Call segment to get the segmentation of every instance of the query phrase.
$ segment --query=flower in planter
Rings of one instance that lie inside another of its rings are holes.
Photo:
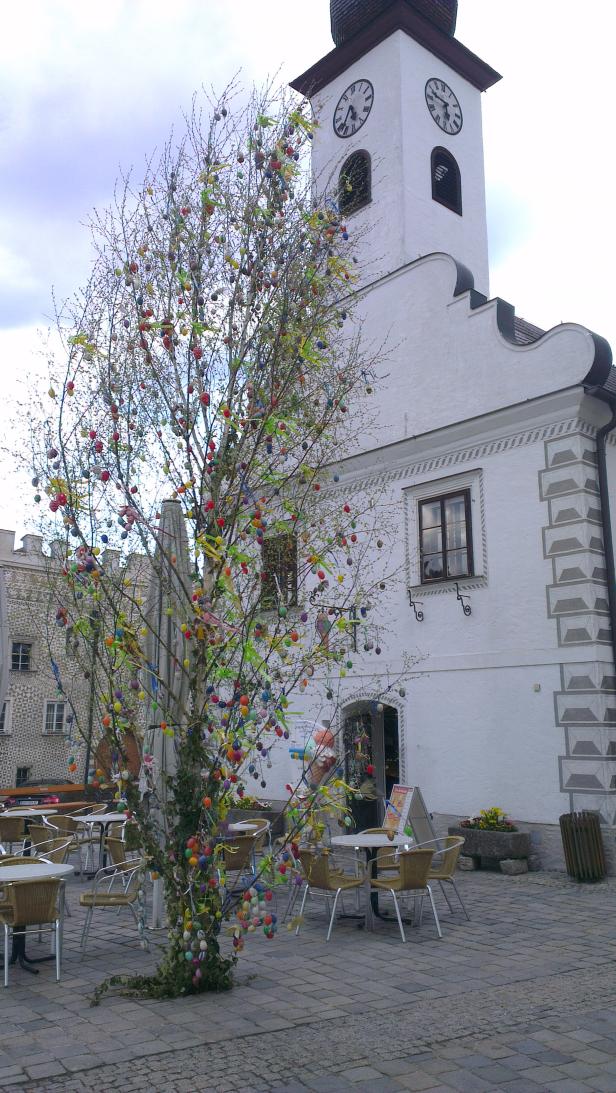
[[[506,832],[516,832],[518,829],[507,817],[506,813],[501,809],[495,806],[488,809],[484,809],[480,811],[479,815],[461,821],[460,826],[466,828],[477,830],[482,830]]]
[[[266,810],[271,808],[271,803],[267,801],[264,801],[252,796],[246,794],[241,797],[239,797],[233,802],[232,807],[235,810],[241,809],[244,810]]]

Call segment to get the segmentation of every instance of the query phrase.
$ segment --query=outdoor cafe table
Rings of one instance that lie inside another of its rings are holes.
[[[124,812],[108,812],[81,814],[74,817],[80,824],[89,825],[99,824],[100,828],[99,851],[99,865],[105,865],[106,859],[106,853],[104,850],[104,838],[107,833],[109,826],[114,823],[122,823],[128,818]]]
[[[335,836],[331,838],[331,847],[350,848],[356,850],[365,849],[368,867],[366,871],[365,884],[366,899],[365,928],[373,933],[375,929],[374,915],[379,917],[378,904],[378,893],[371,891],[370,883],[371,875],[371,851],[381,848],[400,848],[408,851],[413,845],[413,839],[408,836],[395,834],[391,837],[383,833],[358,832],[354,834]]]
[[[57,864],[49,862],[38,861],[25,864],[0,866],[0,884],[4,885],[17,881],[33,881],[46,879],[58,879],[73,874],[73,866],[66,864]],[[17,961],[23,969],[33,974],[38,974],[38,970],[27,965],[39,963],[54,959],[54,955],[32,959],[26,955],[26,938],[25,933],[19,934],[13,934],[12,951],[9,963],[13,966]],[[19,924],[15,924],[15,928],[20,929]]]
[[[19,808],[7,810],[0,813],[0,817],[11,818],[21,818],[25,819],[26,837],[24,851],[25,856],[30,856],[29,827],[28,820],[42,819],[48,816],[56,814],[57,810],[52,807],[43,806],[40,808]]]
[[[53,815],[57,813],[57,808],[42,806],[39,808],[34,807],[28,808],[22,808],[10,809],[0,813],[0,817],[13,818],[22,818],[33,819],[37,817],[44,817],[49,815]]]

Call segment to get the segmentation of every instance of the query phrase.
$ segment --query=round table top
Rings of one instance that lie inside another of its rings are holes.
[[[2,866],[2,860],[0,856],[0,883],[5,884],[13,881],[58,878],[71,874],[74,870],[73,865],[30,861],[26,858],[22,859],[24,864]]]
[[[331,842],[332,846],[357,848],[362,848],[401,847],[409,849],[413,846],[414,841],[411,836],[394,834],[393,839],[382,833],[371,833],[359,832],[354,834],[335,836],[331,837]]]
[[[72,817],[79,822],[86,823],[95,823],[106,824],[114,822],[123,823],[127,818],[126,813],[120,812],[113,812],[90,813],[77,815]]]
[[[13,809],[0,813],[0,818],[27,818],[42,817],[50,815],[54,815],[58,812],[56,808],[43,806],[39,808],[33,808]]]

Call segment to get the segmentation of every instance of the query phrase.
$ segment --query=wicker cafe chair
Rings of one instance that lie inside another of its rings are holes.
[[[398,856],[398,870],[396,875],[383,878],[371,878],[370,887],[380,892],[389,892],[393,898],[402,940],[406,940],[397,897],[405,893],[420,895],[423,903],[423,896],[427,894],[429,898],[439,938],[443,938],[431,889],[427,882],[433,854],[433,849],[415,849],[400,852]],[[419,922],[421,922],[421,907],[420,905]]]
[[[80,895],[80,906],[87,908],[81,941],[81,951],[82,959],[85,954],[93,913],[96,908],[116,909],[129,908],[139,929],[139,919],[135,906],[137,902],[141,880],[140,873],[144,864],[142,859],[132,859],[117,863],[98,870],[94,879],[93,887]]]
[[[47,818],[44,822],[46,827],[50,828],[58,837],[71,838],[71,852],[77,853],[79,862],[79,872],[82,876],[84,872],[84,865],[82,857],[82,849],[86,848],[85,866],[87,870],[89,856],[91,857],[93,869],[94,846],[98,841],[93,829],[81,823],[76,815],[68,814],[58,814]]]
[[[231,835],[222,842],[222,852],[220,860],[225,875],[224,880],[224,887],[229,891],[234,891],[239,885],[243,874],[250,874],[250,879],[254,878],[256,871],[256,852],[262,847],[265,835],[256,835],[251,834],[244,835]],[[227,879],[233,875],[232,883],[227,884]]]
[[[4,855],[0,857],[0,867],[11,865],[27,865],[43,860],[35,857],[24,858],[23,855]],[[1,873],[0,876],[0,912],[4,909],[10,907],[6,888],[2,885]]]
[[[445,885],[451,885],[466,917],[470,922],[470,917],[455,882],[454,875],[461,849],[464,843],[464,838],[460,836],[447,836],[440,840],[441,846],[437,862],[432,864],[428,875],[428,881],[438,881],[449,908],[453,914],[453,909],[446,890]]]
[[[25,935],[28,925],[38,926],[39,934],[43,931],[52,933],[55,944],[56,970],[56,981],[60,980],[62,943],[62,911],[63,901],[60,897],[61,881],[54,879],[13,881],[7,888],[8,906],[0,908],[0,922],[4,927],[4,986],[8,988],[9,974],[9,940],[16,936]]]
[[[25,836],[25,826],[24,819],[20,817],[12,817],[7,813],[0,815],[0,841],[4,846],[8,848],[9,854],[12,849],[14,843],[23,844]]]
[[[306,901],[313,888],[324,892],[328,895],[335,893],[331,915],[326,940],[329,941],[335,917],[338,899],[342,893],[352,890],[358,890],[364,883],[363,869],[359,871],[358,875],[353,876],[332,868],[328,849],[317,850],[301,848],[298,853],[306,885],[300,909],[300,920],[295,931],[298,935]]]

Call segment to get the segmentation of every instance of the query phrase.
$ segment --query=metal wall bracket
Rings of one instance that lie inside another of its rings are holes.
[[[423,601],[417,601],[413,599],[412,593],[412,589],[409,588],[408,590],[409,601],[409,605],[413,608],[415,616],[416,621],[420,622],[424,622],[424,614],[422,610],[417,609],[423,605]]]
[[[457,600],[461,603],[463,612],[465,616],[471,616],[472,610],[470,603],[464,601],[468,601],[470,597],[463,595],[460,591],[457,581],[455,586],[456,590]]]

